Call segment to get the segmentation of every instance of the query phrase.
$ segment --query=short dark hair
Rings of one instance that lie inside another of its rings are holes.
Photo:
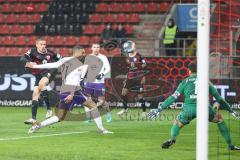
[[[197,73],[197,62],[198,61],[194,60],[188,64],[188,69],[193,73]]]
[[[37,36],[36,42],[42,41],[46,41],[44,37],[43,36],[39,36],[38,38]]]
[[[81,52],[85,53],[85,49],[81,46],[77,45],[78,46],[74,46],[72,49],[72,52],[73,54],[78,51],[83,51]]]

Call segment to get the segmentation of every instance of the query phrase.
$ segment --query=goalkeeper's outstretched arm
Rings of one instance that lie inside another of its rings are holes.
[[[231,108],[230,104],[225,101],[219,94],[212,84],[209,84],[210,90],[210,92],[214,97],[217,101],[218,102],[222,105],[223,109],[228,110],[226,111],[230,111],[228,112],[232,114],[231,115],[238,119],[240,119],[240,115]]]
[[[210,88],[209,92],[213,95],[217,102],[219,102],[223,107],[223,109],[228,110],[226,111],[232,112],[232,109],[229,103],[226,102],[219,94],[216,88],[210,83],[209,86],[209,90]]]

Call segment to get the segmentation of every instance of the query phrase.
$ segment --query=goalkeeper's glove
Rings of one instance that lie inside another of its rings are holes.
[[[152,119],[156,118],[163,109],[160,107],[159,108],[150,110],[150,112],[146,115],[151,119]]]
[[[101,80],[104,76],[104,74],[102,72],[100,75],[99,73],[96,77],[97,80]]]
[[[237,119],[240,119],[240,115],[236,112],[232,110],[230,113],[231,113],[231,115]]]

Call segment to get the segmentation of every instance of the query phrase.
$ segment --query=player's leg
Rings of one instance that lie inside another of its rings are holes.
[[[33,91],[32,96],[32,105],[31,109],[32,117],[24,121],[25,124],[34,124],[32,123],[36,122],[37,111],[39,103],[40,102],[38,102],[41,91],[39,87],[39,83],[42,77],[42,75],[36,75],[35,78],[36,76],[36,80],[35,82]]]
[[[173,124],[171,128],[171,133],[170,131],[171,138],[163,143],[162,146],[162,148],[167,149],[172,145],[176,143],[176,139],[179,134],[181,129],[184,125],[177,119],[176,119]]]
[[[123,105],[123,109],[116,114],[120,116],[128,112],[128,105],[127,104],[128,100],[128,96],[127,98],[128,92],[129,92],[127,88],[123,88],[122,91],[121,96],[122,94],[122,98],[123,102],[122,100]]]
[[[146,110],[146,103],[144,99],[143,94],[138,94],[138,98],[141,105],[142,111],[142,117],[145,118],[146,118],[147,115]]]
[[[214,122],[212,123],[217,123],[218,128],[221,134],[225,140],[228,145],[228,149],[231,150],[240,150],[240,148],[236,146],[235,147],[232,143],[232,140],[230,134],[230,133],[224,121],[222,116],[218,110],[215,111],[212,107],[209,107],[209,121]]]
[[[67,97],[68,94],[62,93],[64,94],[60,94],[60,101],[58,106],[59,110],[58,109],[58,114],[57,116],[53,116],[48,119],[45,120],[40,123],[38,122],[34,123],[32,127],[30,128],[28,132],[29,134],[35,132],[41,128],[47,126],[48,126],[61,121],[64,120],[64,119],[66,115],[69,110],[73,110],[72,109],[75,103],[74,100],[71,102],[67,103],[63,100]]]
[[[96,103],[94,103],[89,97],[83,104],[89,108],[90,110],[91,115],[95,122],[97,126],[100,131],[100,132],[104,134],[112,133],[114,133],[107,130],[103,127],[102,120],[100,113],[98,110],[97,105],[96,107]]]
[[[170,132],[171,138],[162,144],[162,148],[167,149],[172,145],[175,143],[176,143],[177,136],[178,136],[182,127],[190,123],[190,121],[194,119],[196,116],[196,106],[183,106],[183,110],[181,112],[176,118]]]
[[[39,87],[41,91],[41,93],[45,103],[46,103],[47,109],[46,118],[47,118],[51,117],[53,113],[52,112],[50,105],[48,91],[47,92],[46,88],[49,82],[49,77],[46,75],[48,74],[44,75],[44,77],[42,77],[42,78],[39,82]]]
[[[68,110],[63,109],[59,109],[58,111],[58,115],[57,116],[53,116],[39,123],[39,122],[34,123],[32,127],[30,128],[28,132],[29,134],[35,132],[41,128],[44,127],[51,125],[52,125],[61,121],[64,120],[65,117],[68,111]]]
[[[107,122],[111,122],[112,120],[111,111],[109,105],[105,100],[105,97],[101,96],[102,97],[98,97],[97,107],[100,106],[104,107],[102,108],[106,110],[106,120]]]
[[[39,103],[38,104],[38,99],[40,94],[40,90],[38,86],[35,86],[33,90],[32,99],[32,104],[31,111],[32,117],[24,121],[25,124],[34,124],[32,123],[36,122],[37,111]]]
[[[146,84],[146,77],[144,77],[141,79],[140,86],[141,86],[140,89],[140,94],[138,95],[140,104],[141,104],[142,112],[142,116],[145,117],[146,117],[146,101],[144,100],[144,96],[142,92],[143,90],[143,85]]]

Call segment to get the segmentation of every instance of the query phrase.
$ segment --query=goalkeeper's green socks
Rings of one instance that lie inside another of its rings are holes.
[[[171,139],[174,139],[175,140],[179,133],[181,129],[177,124],[174,124],[171,129]]]
[[[220,132],[221,134],[222,135],[229,146],[232,145],[232,142],[229,131],[224,121],[221,122],[217,124]]]

